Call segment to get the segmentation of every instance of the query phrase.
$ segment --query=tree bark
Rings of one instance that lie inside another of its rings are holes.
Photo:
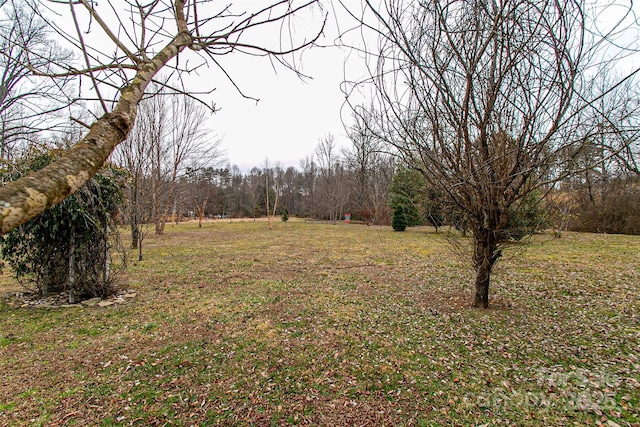
[[[159,219],[159,223],[156,223],[156,234],[160,235],[164,234],[165,227],[169,212],[170,207],[173,205],[173,200],[175,188],[175,184],[177,176],[177,170],[174,166],[174,170],[168,191],[167,199],[166,199],[164,208],[161,215]]]
[[[105,259],[103,275],[104,288],[106,289],[107,285],[110,280],[110,263],[111,265],[110,250],[109,240],[110,234],[110,226],[107,224],[105,228],[105,244],[104,248],[105,252]]]
[[[475,290],[475,295],[474,306],[478,308],[482,307],[486,309],[489,307],[489,296],[490,280],[493,267],[497,261],[501,256],[501,252],[498,248],[496,240],[492,237],[492,233],[488,230],[481,230],[474,233],[475,248],[474,255],[474,266],[476,271]]]
[[[196,203],[196,210],[198,218],[198,225],[201,229],[205,211],[207,204],[208,198],[205,198],[201,204]]]
[[[139,233],[139,216],[138,195],[139,193],[138,188],[138,184],[139,178],[136,173],[136,177],[133,186],[130,191],[130,198],[129,203],[131,236],[131,248],[136,249],[138,245]]]
[[[489,305],[489,292],[490,278],[491,270],[486,263],[484,263],[476,268],[475,295],[474,306],[478,308],[482,307],[486,309]]]
[[[130,225],[131,233],[131,248],[133,249],[137,248],[138,244],[139,234],[139,228],[137,220],[132,217]]]

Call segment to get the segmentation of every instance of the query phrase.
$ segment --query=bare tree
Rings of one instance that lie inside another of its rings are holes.
[[[268,228],[272,230],[278,204],[279,192],[278,182],[276,178],[277,177],[271,178],[271,175],[276,175],[276,170],[280,169],[277,164],[275,168],[270,168],[268,159],[266,159],[264,167],[265,185],[265,200],[266,212],[268,224]],[[273,205],[271,205],[270,198],[270,193],[272,193]],[[274,182],[272,188],[271,181]]]
[[[359,28],[363,27],[376,35],[374,43],[365,37],[363,48],[369,61],[370,77],[367,81],[377,105],[376,134],[389,143],[408,164],[420,170],[430,186],[443,194],[469,222],[473,241],[472,261],[476,272],[474,305],[488,308],[490,275],[504,248],[535,230],[535,225],[527,221],[531,212],[555,182],[574,172],[570,160],[593,142],[600,129],[594,120],[584,121],[591,114],[603,116],[593,101],[598,95],[584,91],[589,69],[597,57],[602,58],[603,39],[586,30],[590,22],[585,5],[582,1],[487,0],[415,2],[400,0],[385,0],[378,6],[364,0],[362,11],[351,10]],[[608,155],[622,150],[626,142],[619,141]]]
[[[319,203],[322,209],[322,216],[330,221],[334,224],[339,220],[341,216],[348,197],[348,187],[346,183],[346,172],[343,164],[340,159],[334,136],[329,134],[321,139],[315,150],[315,154],[318,164],[318,175],[316,185],[316,194]]]
[[[158,152],[164,154],[164,158],[158,158],[155,177],[158,181],[155,189],[157,193],[155,197],[157,209],[154,216],[156,234],[163,234],[169,211],[174,205],[174,196],[176,184],[179,174],[183,173],[187,166],[193,169],[198,169],[205,163],[218,164],[221,153],[219,148],[222,141],[216,138],[210,139],[211,135],[215,135],[204,125],[207,118],[207,111],[193,99],[183,96],[177,98],[173,98],[169,108],[169,121],[167,125],[167,134],[163,136]]]
[[[358,113],[354,115],[354,121],[349,130],[348,135],[352,145],[345,149],[343,153],[350,175],[351,202],[354,209],[352,213],[364,220],[368,225],[372,222],[388,222],[389,218],[388,201],[389,194],[388,190],[393,172],[393,167],[390,155],[386,153],[384,145],[371,130],[373,116],[361,106],[357,107]]]
[[[194,168],[188,167],[186,173],[181,179],[182,187],[182,191],[187,193],[185,198],[192,204],[196,216],[198,220],[198,226],[201,227],[206,214],[209,202],[214,194],[215,188],[215,178],[216,170],[212,167],[196,167]]]
[[[597,110],[606,114],[592,116],[591,121],[597,123],[600,132],[591,136],[593,144],[587,146],[572,158],[572,167],[580,171],[554,190],[554,208],[558,219],[565,219],[565,229],[570,225],[573,230],[596,232],[637,234],[639,229],[638,213],[640,209],[637,192],[640,175],[640,96],[638,85],[628,81],[612,90],[608,89],[614,76],[602,73],[593,83],[593,92],[600,93],[609,90],[609,95],[596,100]]]
[[[70,85],[70,79],[61,79],[56,82],[47,77],[33,76],[31,68],[48,69],[55,68],[55,63],[71,60],[71,52],[61,49],[51,38],[51,31],[43,20],[24,3],[17,0],[1,2],[0,21],[0,159],[4,160],[11,157],[13,150],[42,130],[52,130],[61,125],[61,120],[55,114],[73,102],[63,94]]]
[[[221,142],[207,127],[205,123],[208,116],[206,109],[192,99],[183,95],[173,95],[169,97],[160,87],[157,95],[142,101],[139,107],[140,111],[133,129],[124,143],[119,145],[115,152],[120,165],[128,169],[132,175],[129,202],[129,209],[132,232],[132,246],[135,246],[140,219],[145,218],[153,222],[156,234],[162,234],[171,209],[175,211],[176,203],[175,196],[178,179],[187,172],[193,177],[200,178],[199,170],[206,167],[212,168],[219,164],[222,153],[220,149]],[[146,214],[140,209],[144,207],[141,200],[148,200],[148,209]]]
[[[114,1],[97,3],[83,0],[71,2],[52,2],[28,0],[33,12],[44,15],[44,10],[67,16],[69,25],[55,25],[63,19],[47,20],[56,32],[78,50],[84,64],[58,64],[66,70],[52,73],[50,68],[30,68],[33,75],[63,78],[78,76],[89,82],[95,100],[104,112],[92,125],[83,139],[52,165],[0,189],[0,232],[4,233],[42,212],[74,192],[96,172],[118,144],[126,138],[134,123],[138,104],[143,99],[146,89],[160,70],[166,68],[178,78],[184,73],[194,73],[205,67],[216,67],[228,77],[223,64],[226,55],[243,53],[268,57],[288,68],[297,69],[292,54],[314,44],[322,32],[322,28],[314,30],[311,37],[300,36],[293,31],[292,19],[318,5],[318,0],[301,1],[283,0],[260,5],[242,3],[251,10],[240,11],[232,4],[221,5],[207,1],[155,0],[145,3],[125,1]],[[188,88],[182,82],[174,91],[188,93]],[[91,28],[92,40],[100,41],[93,44],[84,35]],[[31,64],[32,52],[28,52],[26,62]]]
[[[131,231],[131,248],[137,248],[143,236],[141,226],[151,220],[151,213],[150,200],[146,197],[150,194],[145,189],[151,175],[150,139],[144,121],[139,119],[137,124],[128,135],[124,142],[119,145],[113,154],[114,162],[129,172],[130,176],[128,182],[128,193],[126,199],[127,206],[125,211]],[[148,107],[143,103],[140,107],[141,117],[146,117],[148,112],[144,110]]]
[[[300,161],[300,167],[302,171],[302,178],[301,193],[304,197],[303,211],[305,216],[308,217],[315,218],[318,212],[317,207],[317,198],[316,189],[317,185],[318,169],[317,165],[313,159],[313,156],[307,155],[304,159]]]

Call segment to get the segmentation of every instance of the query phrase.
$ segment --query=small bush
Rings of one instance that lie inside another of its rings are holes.
[[[405,231],[407,227],[407,221],[404,207],[401,205],[397,205],[394,209],[392,219],[392,228],[396,231]]]

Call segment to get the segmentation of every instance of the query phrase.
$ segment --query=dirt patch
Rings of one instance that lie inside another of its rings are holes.
[[[137,292],[130,290],[121,290],[114,295],[104,298],[84,298],[86,299],[71,298],[68,292],[62,292],[44,296],[37,293],[25,291],[14,291],[4,293],[1,297],[9,307],[32,308],[56,308],[91,307],[105,307],[117,304],[124,304],[133,301],[137,296]]]

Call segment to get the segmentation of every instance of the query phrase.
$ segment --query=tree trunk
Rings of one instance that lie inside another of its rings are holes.
[[[138,244],[139,234],[139,226],[138,197],[139,193],[137,184],[139,179],[137,172],[136,174],[134,184],[130,191],[130,198],[129,205],[130,217],[131,239],[131,248],[133,249],[137,248]]]
[[[156,236],[162,234],[160,217],[161,213],[160,201],[161,195],[160,196],[161,186],[161,178],[158,149],[157,148],[153,155],[154,163],[153,170],[151,176],[151,188],[152,210],[152,215],[154,223]]]
[[[501,251],[497,248],[497,243],[489,230],[482,230],[474,234],[475,247],[474,260],[474,266],[476,271],[475,292],[474,307],[478,307],[489,308],[489,290],[491,273],[494,265],[501,255]]]
[[[131,248],[134,249],[138,247],[139,233],[140,232],[139,227],[138,200],[137,188],[136,190],[131,192],[131,200],[129,204],[130,210],[130,218],[131,240]]]
[[[204,215],[206,211],[206,207],[208,202],[208,197],[205,197],[201,204],[196,201],[195,206],[196,212],[198,219],[198,224],[199,228],[201,228],[203,223]]]
[[[137,220],[132,217],[132,220],[130,225],[131,231],[131,248],[134,249],[138,247],[139,232],[139,228],[137,222]]]
[[[175,223],[175,225],[178,225],[179,221],[178,222],[177,205],[177,200],[174,200],[173,204],[172,213],[173,219]]]
[[[474,306],[478,308],[482,307],[486,309],[489,305],[489,292],[490,278],[491,270],[486,263],[484,263],[476,268],[475,295]]]
[[[75,283],[76,279],[75,274],[75,266],[76,262],[75,251],[75,235],[73,231],[71,231],[69,247],[68,271],[67,284],[66,288],[69,294],[69,303],[74,305],[75,301]]]
[[[110,256],[109,246],[110,228],[108,223],[105,228],[105,244],[104,248],[105,252],[105,260],[103,274],[103,280],[104,288],[106,288],[108,283],[110,280],[110,265],[111,261]]]
[[[158,235],[163,235],[164,233],[165,226],[166,222],[166,216],[162,216],[156,221],[155,230],[155,234]]]
[[[176,180],[177,176],[177,170],[174,165],[174,169],[167,193],[167,196],[164,207],[160,216],[156,222],[156,227],[155,231],[157,235],[163,235],[164,233],[166,223],[170,208],[173,204]]]

